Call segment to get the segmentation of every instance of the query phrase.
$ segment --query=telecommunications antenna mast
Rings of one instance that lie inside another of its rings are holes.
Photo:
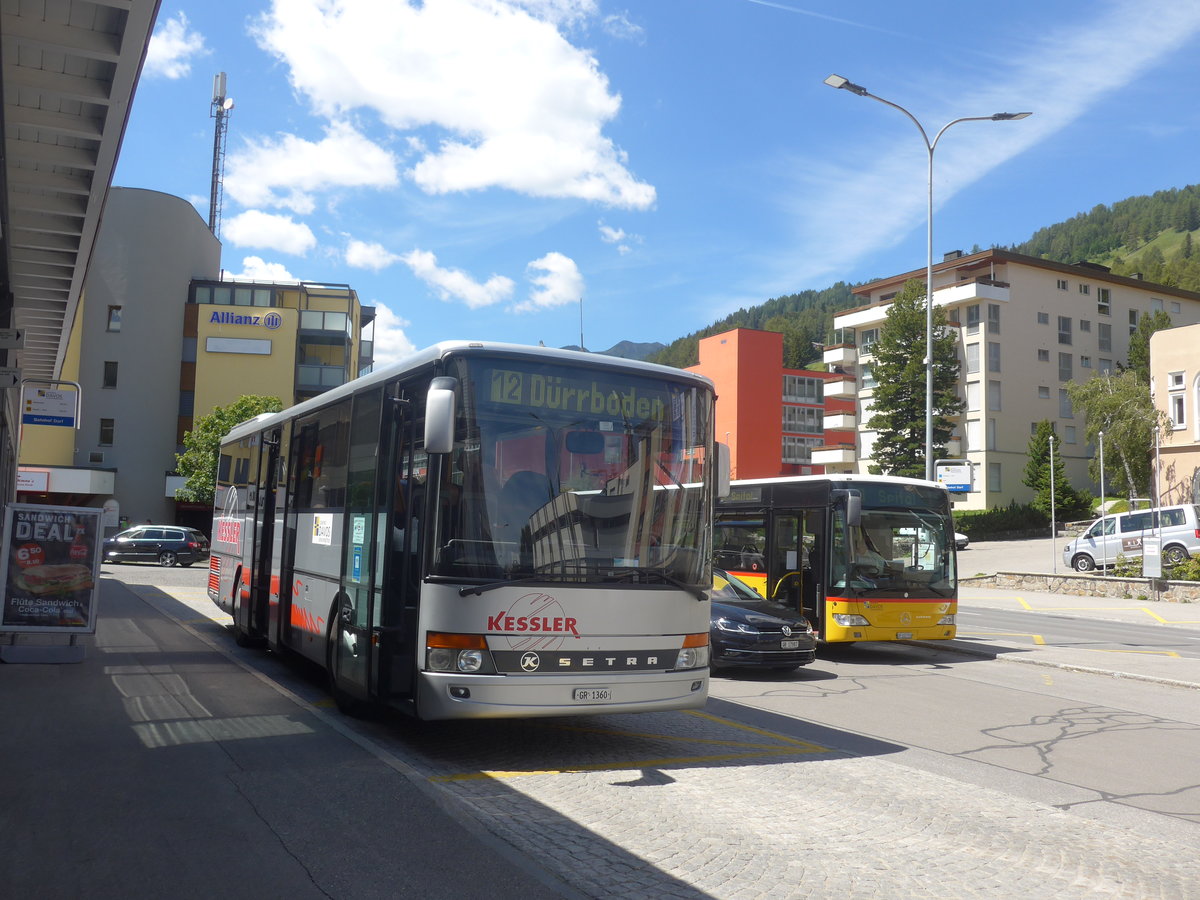
[[[215,121],[209,217],[208,226],[213,235],[219,237],[222,199],[222,182],[228,118],[234,107],[234,101],[226,95],[226,73],[220,72],[214,78],[213,94],[210,115]]]

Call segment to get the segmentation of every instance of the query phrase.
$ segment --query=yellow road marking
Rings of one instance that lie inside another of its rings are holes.
[[[1121,653],[1165,656],[1179,658],[1180,654],[1174,651],[1158,651],[1136,650],[1110,649],[1094,648],[1077,648],[1087,650],[1090,652],[1113,653]]]
[[[1040,634],[1022,633],[975,632],[959,632],[958,637],[1026,637],[1031,638],[1034,643],[1040,645],[1045,645],[1045,640]]]
[[[1055,612],[1122,611],[1139,611],[1154,619],[1161,624],[1176,624],[1180,625],[1193,624],[1200,624],[1200,619],[1193,619],[1173,620],[1165,618],[1149,608],[1142,606],[1124,606],[1118,607],[1106,606],[1084,607],[1034,607],[1021,597],[1015,597],[1016,601],[1022,605],[1026,611],[1044,612],[1049,613]]]

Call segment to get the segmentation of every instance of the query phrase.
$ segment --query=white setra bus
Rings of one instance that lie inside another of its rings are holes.
[[[231,616],[237,642],[293,651],[327,668],[333,696],[346,713],[382,704],[425,719],[593,714],[700,707],[707,697],[711,529],[714,498],[728,483],[728,453],[713,441],[713,389],[710,381],[684,371],[606,356],[534,347],[464,341],[441,343],[277,414],[265,414],[235,427],[223,440],[218,471],[209,582],[210,597]]]

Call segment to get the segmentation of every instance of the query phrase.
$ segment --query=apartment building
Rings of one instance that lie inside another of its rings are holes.
[[[1150,342],[1151,392],[1157,409],[1170,418],[1170,433],[1158,443],[1156,464],[1156,486],[1161,505],[1200,503],[1200,354],[1196,351],[1200,338],[1200,324],[1163,330],[1153,333]]]
[[[167,194],[142,189],[112,188],[109,195],[75,323],[68,339],[62,377],[81,386],[77,428],[30,424],[23,427],[17,488],[19,502],[102,507],[118,513],[108,519],[185,524],[209,530],[212,510],[174,499],[184,479],[174,473],[176,456],[195,419],[248,394],[275,396],[288,406],[346,382],[372,367],[372,343],[361,336],[372,331],[374,308],[361,306],[354,290],[347,285],[229,281],[221,278],[221,246],[191,203]]]
[[[825,468],[813,462],[813,451],[830,443],[853,444],[853,400],[828,397],[825,385],[842,377],[826,372],[791,369],[783,367],[783,334],[741,327],[699,340],[699,363],[688,370],[707,376],[716,384],[717,399],[715,416],[717,439],[730,445],[732,477],[741,479],[824,473]]]
[[[984,509],[1032,499],[1032,491],[1022,483],[1029,439],[1040,420],[1054,422],[1067,475],[1075,487],[1097,489],[1086,468],[1096,449],[1085,440],[1084,420],[1070,407],[1066,383],[1083,380],[1127,362],[1130,336],[1144,313],[1166,311],[1175,325],[1200,324],[1200,293],[1154,284],[1135,277],[1117,276],[1095,263],[1063,264],[1002,250],[989,250],[973,254],[949,253],[933,270],[933,301],[943,309],[958,339],[961,368],[960,396],[967,404],[945,456],[969,461],[973,474],[973,490],[959,499],[961,509]],[[842,447],[837,460],[849,471],[865,472],[871,464],[876,434],[867,429],[874,387],[871,345],[877,340],[891,302],[910,278],[925,279],[923,268],[857,287],[865,305],[836,315],[833,323],[843,342],[826,349],[825,361],[847,373],[843,381],[826,384],[827,394],[855,401],[857,433],[852,462]],[[816,453],[813,462],[827,462],[823,453]]]

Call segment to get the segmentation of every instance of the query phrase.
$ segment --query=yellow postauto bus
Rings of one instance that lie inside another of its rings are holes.
[[[956,634],[957,594],[956,555],[949,494],[941,484],[908,478],[862,475],[821,475],[732,481],[729,495],[718,502],[714,538],[714,564],[742,579],[765,597],[781,601],[806,615],[822,642],[952,639]]]

